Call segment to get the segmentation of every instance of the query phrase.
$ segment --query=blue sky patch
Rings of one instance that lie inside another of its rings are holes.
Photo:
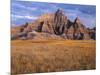
[[[69,4],[55,3],[39,2],[22,1],[15,1],[13,0],[11,3],[11,25],[21,25],[27,22],[34,22],[34,20],[38,19],[39,16],[46,13],[55,13],[58,8],[59,10],[59,8],[63,10],[65,15],[72,21],[74,21],[77,16],[79,16],[81,21],[86,27],[90,27],[91,28],[95,26],[96,24],[96,6],[92,5],[83,5]]]

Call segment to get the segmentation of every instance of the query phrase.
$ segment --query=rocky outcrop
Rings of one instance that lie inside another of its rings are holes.
[[[96,31],[95,33],[95,28],[93,29],[89,29],[85,27],[86,26],[82,24],[80,19],[79,17],[75,17],[77,18],[73,21],[75,22],[70,21],[64,14],[63,10],[59,9],[53,14],[44,14],[39,17],[34,23],[27,23],[24,25],[20,27],[19,33],[15,36],[13,36],[14,38],[23,37],[23,36],[28,38],[29,40],[30,38],[33,39],[33,37],[38,38],[40,37],[41,39],[41,37],[45,39],[49,38],[50,40],[50,38],[52,39],[56,38],[54,39],[60,39],[60,38],[72,40],[87,40],[94,39],[95,41],[95,37]],[[36,32],[38,33],[33,33]]]
[[[87,29],[82,23],[81,25],[81,22],[79,18],[80,17],[77,17],[74,22],[70,22],[70,20],[68,24],[67,23],[67,27],[66,36],[69,38],[67,39],[80,40],[86,40],[91,39],[89,36]]]
[[[37,27],[37,31],[46,32],[58,35],[60,35],[64,33],[64,30],[67,23],[67,17],[64,15],[62,10],[58,9],[55,13],[56,14],[49,14],[43,15],[39,17],[38,22],[40,21],[39,25]]]
[[[89,30],[89,34],[91,38],[91,39],[96,40],[96,27],[95,27],[91,29],[87,29]]]
[[[59,9],[54,13],[56,14],[52,14],[48,15],[50,14],[46,15],[48,14],[40,16],[39,21],[41,18],[41,21],[37,28],[38,28],[38,31],[49,33],[55,34],[56,35],[60,35],[60,36],[64,35],[64,37],[68,39],[79,40],[84,40],[82,39],[87,40],[91,39],[91,37],[89,35],[87,28],[86,29],[85,25],[82,24],[79,17],[76,18],[74,22],[72,22],[68,19],[67,18],[64,14],[65,13],[61,10]],[[40,27],[40,31],[39,28],[38,27]]]

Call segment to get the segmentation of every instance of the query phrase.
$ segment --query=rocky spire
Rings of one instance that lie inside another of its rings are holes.
[[[58,35],[59,35],[63,34],[65,26],[65,16],[62,10],[60,9],[58,9],[55,14],[54,17],[54,33]],[[66,19],[66,21],[67,21],[67,20]]]
[[[79,16],[77,17],[76,18],[74,22],[78,24],[82,23],[81,22]]]

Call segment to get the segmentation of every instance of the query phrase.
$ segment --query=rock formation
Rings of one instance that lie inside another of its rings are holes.
[[[13,38],[20,37],[25,36],[23,37],[32,38],[37,36],[38,38],[40,37],[41,39],[41,37],[45,38],[46,36],[46,39],[48,34],[49,37],[47,38],[54,38],[58,39],[58,37],[62,39],[63,37],[63,39],[76,40],[87,40],[94,39],[95,41],[95,37],[96,31],[95,33],[95,28],[93,29],[89,29],[85,27],[86,26],[82,24],[79,17],[75,17],[77,18],[73,21],[75,22],[70,21],[64,14],[63,10],[59,9],[53,14],[44,14],[39,17],[35,22],[30,24],[31,23],[26,23],[26,24],[20,27],[19,33],[15,36],[13,36]],[[41,36],[38,35],[42,34],[41,35]],[[55,37],[50,37],[53,36]],[[34,33],[35,32],[37,33]]]
[[[38,21],[39,23],[38,24],[37,31],[46,32],[58,35],[60,35],[64,33],[64,30],[67,23],[67,17],[63,14],[62,10],[58,9],[55,14],[46,14],[39,17]],[[39,28],[38,27],[40,27],[40,31]]]

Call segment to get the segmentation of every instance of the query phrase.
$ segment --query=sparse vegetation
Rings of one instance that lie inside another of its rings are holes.
[[[93,69],[97,68],[95,66],[96,63],[95,58],[96,58],[95,51],[95,40],[43,40],[39,41],[29,40],[12,40],[11,43],[11,72],[12,74],[27,73],[48,72],[61,71],[65,71],[82,70],[86,70]]]

